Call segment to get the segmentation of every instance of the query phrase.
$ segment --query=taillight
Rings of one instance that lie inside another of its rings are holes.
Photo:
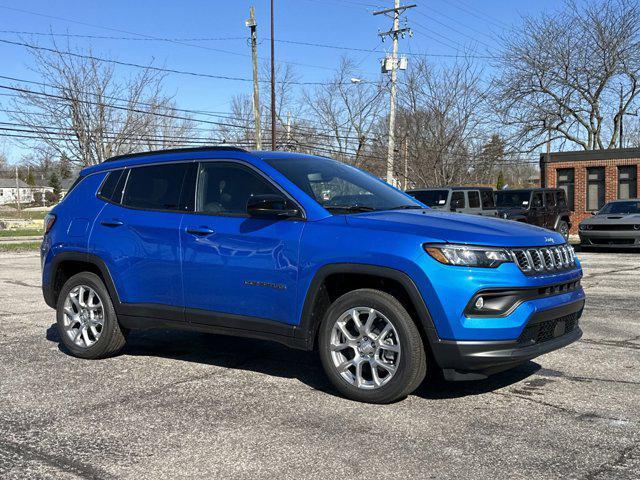
[[[47,214],[44,218],[44,234],[50,233],[49,232],[53,226],[56,220],[56,215],[54,214]]]

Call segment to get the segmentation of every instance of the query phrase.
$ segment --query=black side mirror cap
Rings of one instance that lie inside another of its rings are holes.
[[[256,195],[252,196],[248,199],[246,208],[249,215],[255,217],[268,217],[291,218],[300,216],[300,210],[292,204],[292,202],[282,195],[272,194],[265,194],[263,195]]]

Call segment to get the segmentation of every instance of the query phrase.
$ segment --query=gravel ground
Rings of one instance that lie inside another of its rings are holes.
[[[103,361],[84,361],[71,357],[60,348],[53,311],[44,304],[40,291],[39,260],[35,254],[0,254],[0,478],[103,478],[157,479],[166,478],[456,478],[550,478],[623,479],[640,478],[640,253],[579,253],[586,273],[583,282],[588,298],[582,325],[585,334],[580,342],[485,381],[461,383],[438,382],[424,385],[412,396],[393,405],[377,406],[355,403],[336,396],[325,379],[316,355],[265,342],[194,333],[158,331],[133,333],[123,355]]]

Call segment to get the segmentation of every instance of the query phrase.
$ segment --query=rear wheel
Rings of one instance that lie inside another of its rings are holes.
[[[389,403],[406,396],[419,386],[426,374],[426,357],[421,337],[417,327],[406,310],[398,300],[385,292],[368,289],[361,289],[347,293],[336,300],[327,311],[319,331],[319,351],[323,366],[329,378],[338,391],[350,399],[372,403]]]
[[[63,343],[74,356],[90,359],[101,358],[115,354],[122,349],[125,343],[125,334],[118,323],[116,314],[109,293],[101,279],[95,274],[88,272],[82,272],[71,277],[64,285],[60,293],[57,304],[57,324],[60,337]]]

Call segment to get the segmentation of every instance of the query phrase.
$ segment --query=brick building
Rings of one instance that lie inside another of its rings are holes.
[[[566,192],[568,205],[572,213],[572,233],[577,233],[578,222],[592,215],[593,211],[600,209],[606,202],[617,199],[630,198],[637,198],[640,187],[638,173],[640,169],[640,148],[563,152],[551,153],[548,159],[546,154],[541,154],[540,161],[541,187],[562,187]]]

